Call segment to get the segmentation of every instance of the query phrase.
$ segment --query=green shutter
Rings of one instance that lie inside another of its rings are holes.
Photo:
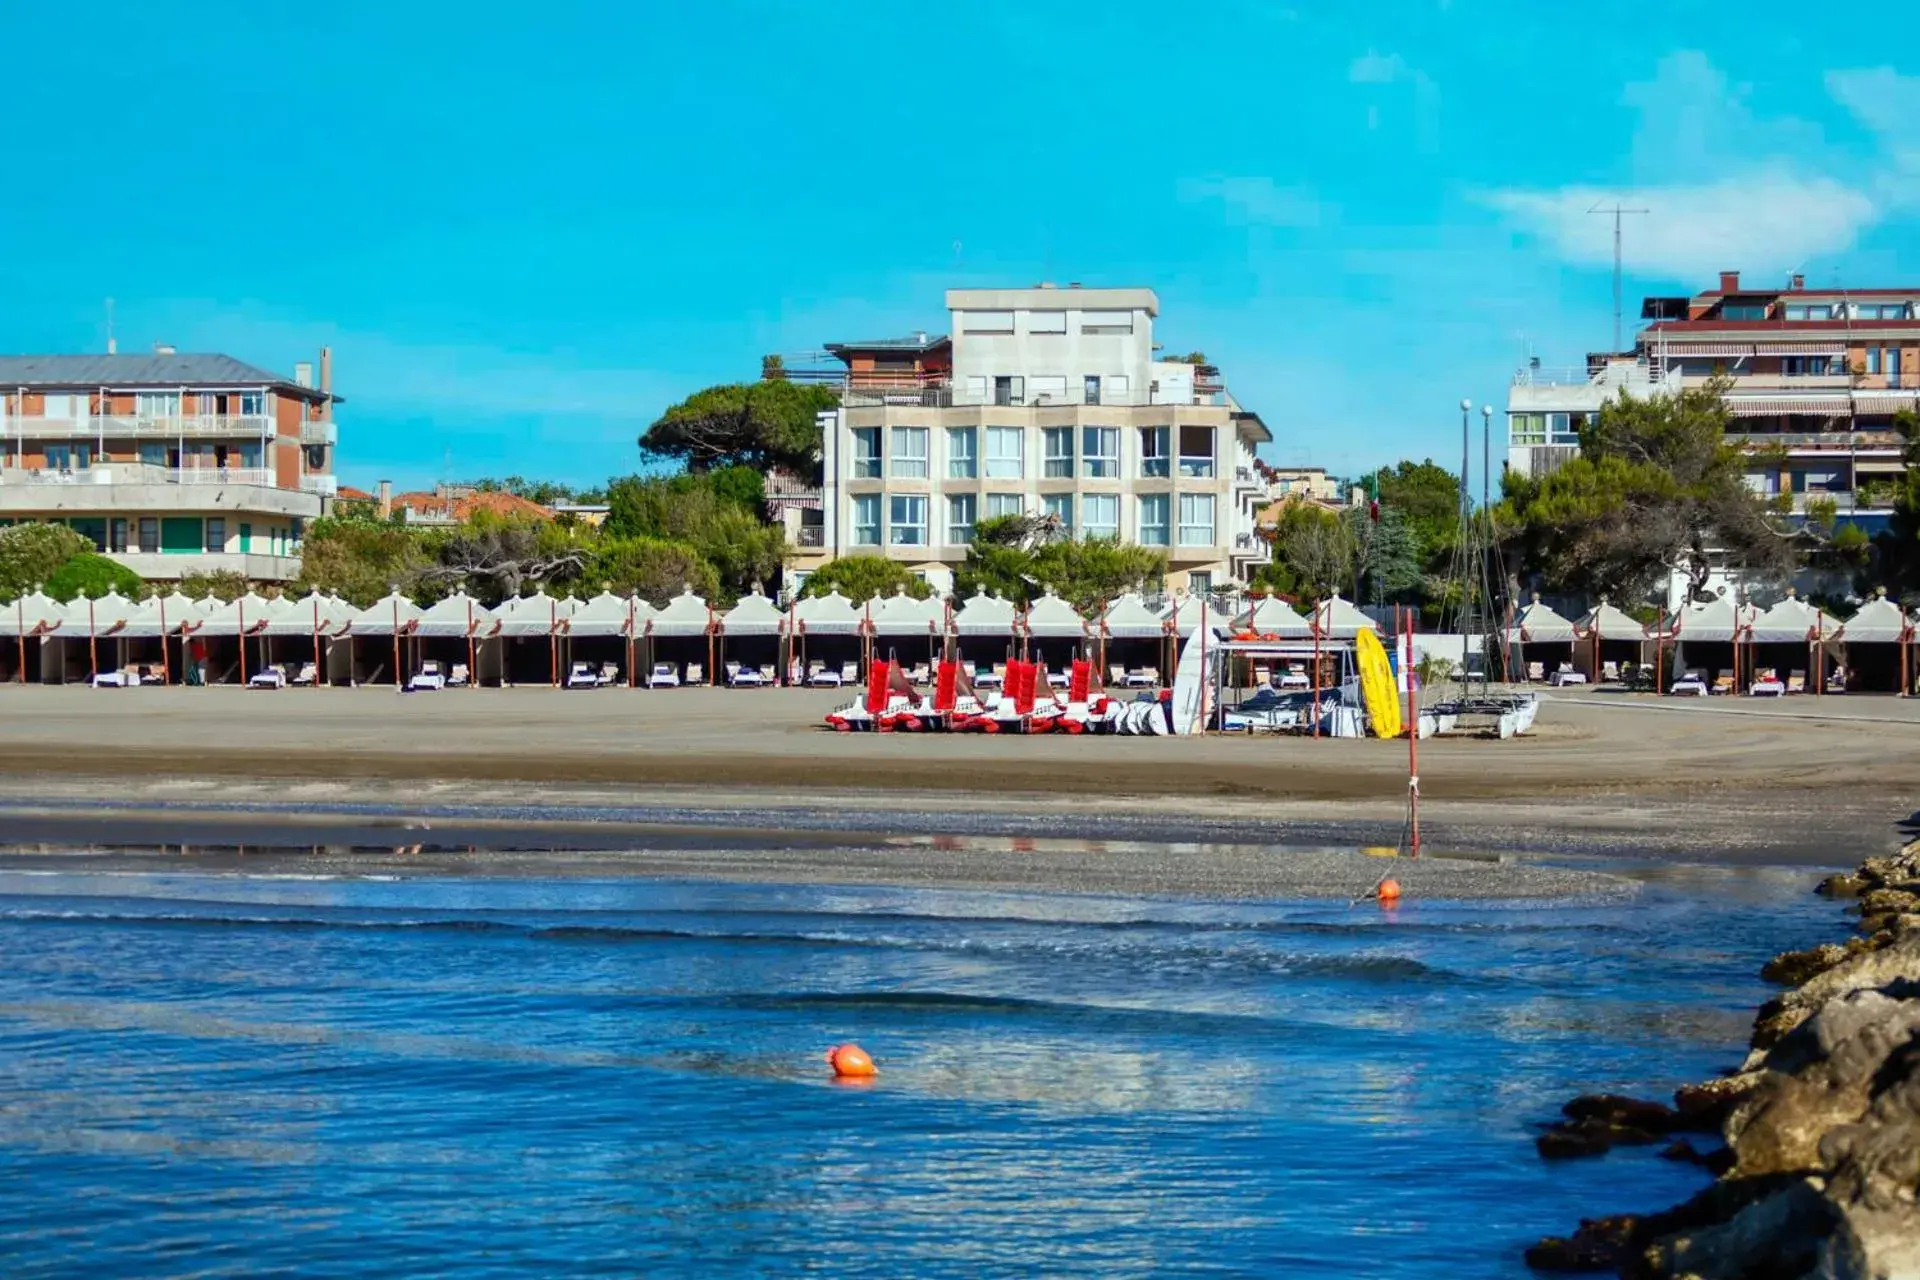
[[[204,550],[202,520],[197,517],[166,517],[161,519],[161,551],[167,554],[199,554]]]

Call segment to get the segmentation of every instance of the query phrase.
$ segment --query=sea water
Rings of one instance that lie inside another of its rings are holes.
[[[289,878],[181,873],[0,872],[0,1266],[11,1276],[752,1274],[1414,1276],[1518,1276],[1523,1245],[1598,1212],[1663,1207],[1703,1185],[1705,1174],[1642,1149],[1550,1166],[1533,1152],[1534,1125],[1582,1090],[1659,1093],[1738,1062],[1766,955],[1831,933],[1832,909],[1807,896],[1808,874],[1693,869],[1591,903],[1408,903],[1394,913],[1336,902],[1221,903],[912,890],[586,880]],[[834,1085],[823,1052],[846,1039],[861,1043],[881,1066],[869,1085]]]

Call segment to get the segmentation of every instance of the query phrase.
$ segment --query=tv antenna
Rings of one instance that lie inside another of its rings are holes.
[[[1645,208],[1625,207],[1616,200],[1610,207],[1599,203],[1588,210],[1589,214],[1605,213],[1613,215],[1613,275],[1612,279],[1614,312],[1613,353],[1617,354],[1621,351],[1623,302],[1622,287],[1622,224],[1624,215],[1647,215],[1651,211]]]

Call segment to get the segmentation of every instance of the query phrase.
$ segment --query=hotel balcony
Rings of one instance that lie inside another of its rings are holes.
[[[205,415],[168,418],[110,415],[59,417],[28,415],[0,417],[0,434],[9,439],[135,438],[155,440],[218,437],[261,437],[275,434],[274,419],[265,415]]]
[[[300,486],[303,491],[329,497],[337,496],[338,488],[338,477],[332,474],[308,474],[300,476]]]
[[[331,420],[323,421],[305,421],[301,423],[299,435],[300,442],[305,445],[320,445],[333,446],[338,444],[337,423]]]
[[[1748,448],[1785,448],[1792,452],[1818,453],[1851,452],[1897,453],[1903,449],[1903,440],[1896,431],[1830,431],[1826,432],[1729,432],[1726,438],[1729,442]]]
[[[104,463],[76,470],[52,470],[0,467],[0,514],[16,517],[23,514],[57,515],[111,511],[141,512],[246,510],[306,517],[320,515],[319,500],[314,492],[277,487],[273,472],[264,468],[173,468],[133,463]]]

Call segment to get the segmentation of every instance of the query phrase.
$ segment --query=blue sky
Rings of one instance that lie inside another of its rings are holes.
[[[1272,459],[1351,471],[1406,455],[1452,457],[1461,396],[1502,406],[1507,376],[1532,353],[1568,365],[1611,338],[1610,225],[1585,210],[1615,197],[1652,211],[1627,223],[1628,317],[1644,291],[1692,291],[1723,267],[1773,281],[1798,268],[1817,284],[1920,283],[1920,15],[1897,4],[1838,21],[1786,4],[1309,3],[878,5],[365,3],[289,6],[205,0],[187,7],[105,1],[87,6],[24,6],[9,22],[13,59],[0,131],[9,176],[0,206],[0,351],[102,350],[110,295],[122,351],[163,340],[283,369],[333,345],[347,479],[411,482],[513,472],[588,483],[635,466],[634,439],[660,408],[701,385],[755,376],[761,353],[813,351],[826,341],[944,327],[944,287],[1054,280],[1155,286],[1169,349],[1203,348],[1275,429]]]

